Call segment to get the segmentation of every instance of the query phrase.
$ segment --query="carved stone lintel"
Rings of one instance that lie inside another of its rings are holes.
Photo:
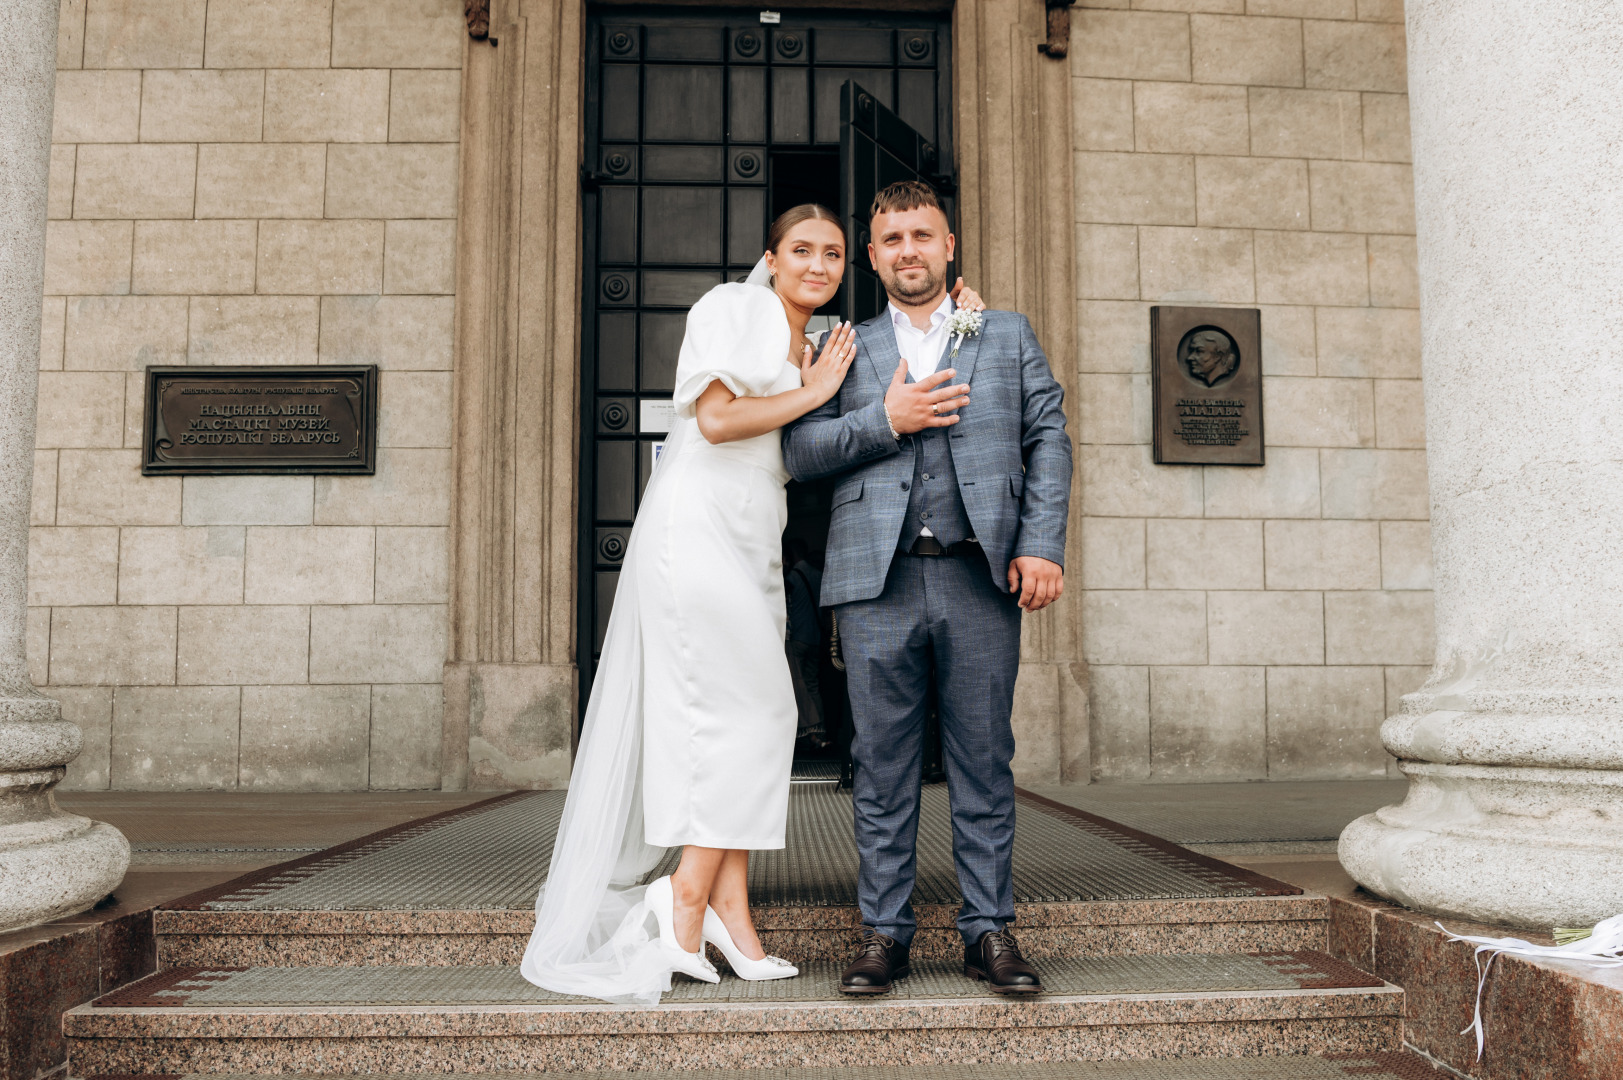
[[[465,0],[465,14],[470,37],[476,40],[483,40],[488,37],[490,17],[489,12],[489,0]]]
[[[1063,59],[1068,55],[1071,25],[1069,8],[1076,0],[1045,0],[1047,41],[1038,45],[1038,51],[1055,59]]]

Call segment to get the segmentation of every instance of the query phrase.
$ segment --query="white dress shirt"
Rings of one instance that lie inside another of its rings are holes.
[[[941,304],[931,313],[929,331],[922,331],[914,326],[909,316],[891,302],[888,307],[899,353],[907,362],[912,379],[916,382],[937,371],[949,337],[945,324],[955,309],[950,295],[943,297]],[[921,529],[921,536],[934,536],[927,526]]]
[[[929,331],[921,331],[913,325],[909,316],[892,303],[887,304],[899,353],[907,362],[909,371],[914,381],[919,381],[936,371],[949,338],[945,326],[955,308],[949,294],[944,296],[939,306],[931,313]]]

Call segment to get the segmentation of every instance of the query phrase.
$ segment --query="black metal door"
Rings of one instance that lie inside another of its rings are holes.
[[[715,283],[743,278],[762,254],[768,222],[785,208],[810,200],[842,208],[850,202],[842,191],[842,91],[851,80],[932,147],[950,146],[949,22],[917,15],[786,15],[780,25],[750,22],[753,12],[619,8],[594,11],[588,22],[584,210],[582,374],[579,649],[584,707],[637,505],[669,423],[670,400],[687,308]],[[790,487],[791,530],[820,555],[827,528],[827,493]],[[865,237],[849,260],[866,266]],[[829,321],[846,309],[830,306]]]
[[[847,224],[847,245],[852,254],[843,289],[846,317],[858,323],[879,314],[887,305],[883,286],[867,258],[869,210],[877,193],[892,183],[915,179],[931,184],[941,197],[948,221],[955,221],[955,188],[937,143],[886,105],[857,78],[841,87],[841,196],[840,211]],[[949,268],[949,282],[956,277],[956,268]]]

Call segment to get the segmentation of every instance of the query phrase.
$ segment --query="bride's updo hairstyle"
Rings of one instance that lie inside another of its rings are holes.
[[[768,235],[767,250],[775,254],[793,228],[803,222],[810,220],[825,220],[835,225],[843,235],[846,230],[844,221],[836,213],[825,206],[815,203],[804,203],[791,208],[783,213],[773,222]]]

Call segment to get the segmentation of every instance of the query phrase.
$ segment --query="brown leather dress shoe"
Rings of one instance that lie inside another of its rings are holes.
[[[1006,930],[986,932],[975,945],[966,946],[965,975],[973,979],[987,981],[992,992],[1002,994],[1031,994],[1044,992],[1039,976],[1020,954],[1018,946],[1011,931]]]
[[[910,974],[909,947],[877,931],[865,930],[861,944],[855,956],[842,975],[840,991],[847,994],[881,994],[891,990],[893,980],[906,977]]]

